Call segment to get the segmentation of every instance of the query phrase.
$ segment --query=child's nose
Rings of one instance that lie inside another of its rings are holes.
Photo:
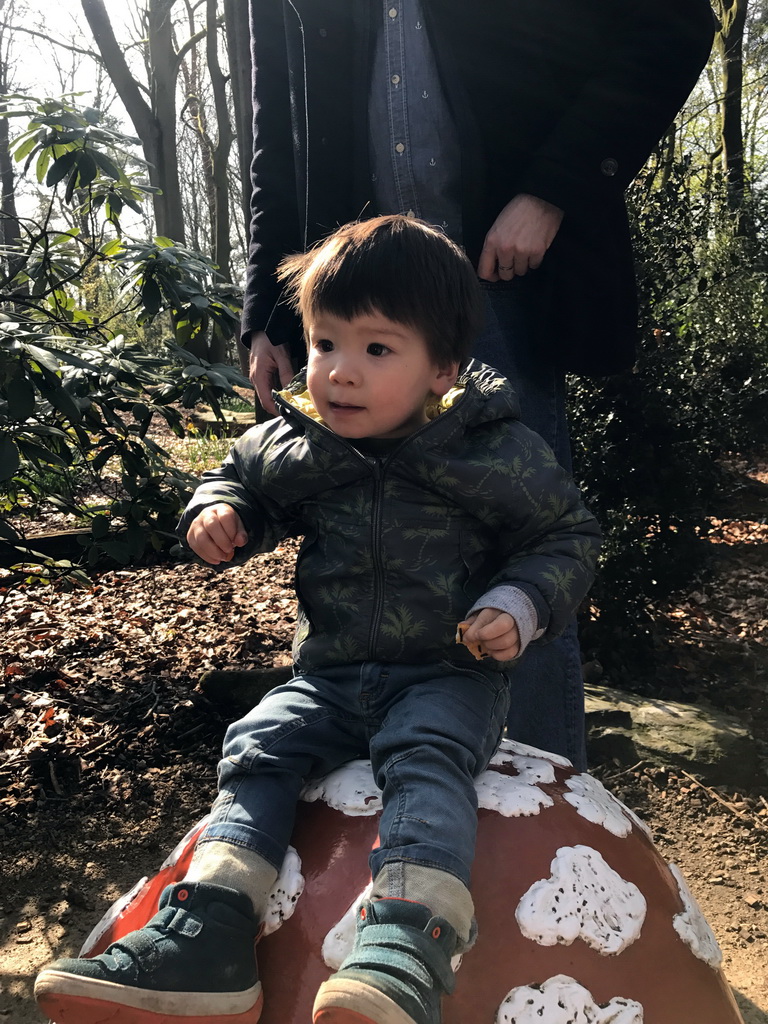
[[[354,384],[359,382],[359,372],[353,361],[348,359],[343,359],[336,362],[330,373],[330,377],[334,382],[342,384]]]

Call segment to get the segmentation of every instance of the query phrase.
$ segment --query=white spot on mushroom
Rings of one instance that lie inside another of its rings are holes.
[[[570,764],[566,759],[553,755],[538,756],[540,752],[534,748],[504,740],[490,763],[497,766],[511,764],[516,770],[517,776],[508,776],[492,771],[483,772],[476,781],[479,807],[497,812],[507,817],[537,814],[544,807],[553,806],[553,798],[538,788],[538,784],[556,782],[554,763]],[[340,767],[324,778],[309,784],[302,793],[301,799],[307,802],[322,800],[333,808],[351,816],[372,816],[381,810],[381,792],[374,782],[370,760],[356,760]]]
[[[685,909],[673,918],[673,926],[680,937],[698,958],[704,961],[716,971],[721,967],[723,956],[716,939],[686,881],[677,866],[670,863],[669,868],[677,883],[680,896]]]
[[[542,945],[570,944],[579,938],[602,955],[618,954],[640,936],[646,913],[646,900],[636,885],[621,878],[595,849],[581,846],[560,848],[551,864],[551,877],[534,883],[522,898],[515,913],[523,936]]]
[[[327,966],[334,970],[338,970],[346,956],[351,952],[354,942],[358,909],[363,900],[369,898],[372,888],[371,881],[351,905],[341,919],[328,933],[323,941],[322,952],[323,959]]]
[[[522,986],[511,990],[499,1007],[495,1024],[581,1024],[644,1024],[643,1006],[635,1001],[616,996],[606,1004],[598,1005],[589,991],[573,979],[564,975],[556,975],[540,985]]]
[[[509,758],[519,774],[510,776],[491,770],[484,771],[475,782],[479,808],[495,811],[505,817],[528,816],[538,814],[545,807],[553,806],[554,802],[553,798],[538,787],[537,782],[554,782],[554,770],[551,764],[542,760],[515,756]],[[551,770],[552,778],[548,777]]]
[[[489,763],[497,766],[509,763],[513,755],[529,758],[538,758],[560,767],[567,768],[572,768],[572,762],[563,756],[548,752],[532,746],[503,738],[498,749]]]
[[[263,922],[263,934],[267,935],[277,930],[294,912],[298,900],[304,890],[305,880],[301,872],[301,860],[297,852],[293,847],[289,846],[286,853],[278,878],[269,896]]]
[[[348,763],[335,770],[325,777],[309,784],[301,794],[301,799],[307,802],[322,800],[333,808],[351,816],[372,816],[382,809],[381,792],[374,782],[370,760],[356,760]]]
[[[593,823],[600,825],[613,834],[619,837],[627,837],[631,832],[633,823],[643,832],[650,837],[650,830],[637,816],[614,796],[596,779],[586,774],[580,774],[566,779],[565,784],[571,792],[564,794],[564,799],[574,807],[582,817]]]
[[[370,897],[373,883],[371,881],[351,905],[339,922],[327,933],[322,946],[322,956],[326,965],[333,970],[338,970],[343,962],[353,949],[356,931],[358,909],[361,903]],[[462,957],[460,954],[453,957],[451,961],[452,968],[455,973],[461,964]]]

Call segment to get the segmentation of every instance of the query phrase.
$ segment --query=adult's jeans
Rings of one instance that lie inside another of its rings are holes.
[[[485,325],[473,349],[473,355],[497,369],[513,383],[520,401],[522,422],[541,435],[553,450],[562,466],[571,472],[572,465],[565,405],[565,375],[555,364],[541,332],[541,318],[538,312],[547,298],[539,291],[546,287],[546,281],[534,272],[508,282],[480,282],[485,300]],[[578,638],[575,621],[550,644],[530,646],[510,675],[512,693],[507,732],[510,738],[568,757],[579,771],[586,768],[584,697]]]
[[[292,833],[296,805],[306,781],[322,777],[353,758],[370,757],[377,786],[381,787],[383,808],[379,826],[380,845],[369,857],[373,878],[386,864],[406,862],[450,872],[468,886],[475,845],[477,801],[473,779],[485,769],[501,738],[509,705],[508,676],[490,666],[459,667],[443,662],[437,665],[412,665],[363,663],[341,666],[312,675],[300,675],[269,693],[249,714],[228,728],[219,769],[219,794],[201,841],[218,840],[246,847],[279,868]]]

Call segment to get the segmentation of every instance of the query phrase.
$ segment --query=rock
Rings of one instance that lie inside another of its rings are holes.
[[[255,670],[225,669],[208,670],[199,680],[199,688],[208,699],[214,703],[228,706],[232,719],[246,713],[256,706],[271,689],[288,681],[293,675],[291,666],[274,666]]]
[[[670,701],[646,698],[616,689],[585,684],[588,752],[591,760],[599,763],[615,759],[629,766],[641,761],[683,768],[709,784],[726,785],[739,789],[754,787],[758,761],[755,742],[748,729],[737,718],[718,711]]]
[[[592,684],[596,683],[603,677],[603,665],[595,659],[582,664],[582,677],[585,684]]]

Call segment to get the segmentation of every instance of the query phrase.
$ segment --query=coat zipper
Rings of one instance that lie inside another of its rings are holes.
[[[371,525],[371,548],[374,573],[374,605],[369,628],[369,641],[368,654],[369,660],[375,660],[376,641],[381,623],[384,603],[384,574],[381,531],[383,502],[383,486],[386,469],[408,444],[429,428],[433,421],[426,423],[413,433],[404,438],[402,443],[383,460],[373,457],[367,458],[345,439],[323,424],[313,419],[277,395],[275,403],[288,412],[288,418],[295,413],[304,418],[314,427],[331,435],[367,466],[373,476],[373,487]]]

